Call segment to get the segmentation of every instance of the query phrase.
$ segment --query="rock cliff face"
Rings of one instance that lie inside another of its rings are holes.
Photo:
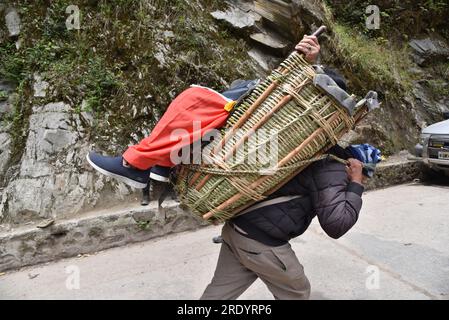
[[[8,216],[11,222],[15,224],[52,217],[51,213],[58,213],[58,218],[66,217],[79,212],[98,198],[99,194],[105,187],[105,178],[94,175],[85,169],[84,156],[88,150],[88,143],[85,139],[85,132],[82,128],[79,114],[70,114],[70,106],[61,102],[57,103],[51,103],[41,106],[33,106],[32,112],[29,118],[28,133],[24,151],[20,163],[14,171],[14,176],[2,193],[2,214],[12,213]],[[122,197],[129,192],[126,187],[119,185],[117,195]]]
[[[171,99],[191,83],[206,85],[220,90],[238,78],[262,77],[285,57],[304,33],[309,33],[321,24],[329,25],[330,31],[322,38],[323,52],[321,61],[341,71],[349,81],[350,92],[361,95],[370,89],[380,91],[385,106],[371,116],[357,131],[346,137],[352,141],[369,141],[383,147],[387,154],[414,146],[422,126],[441,119],[441,111],[448,111],[448,65],[447,29],[439,33],[428,29],[425,21],[410,39],[398,38],[390,41],[381,35],[365,35],[346,26],[352,16],[343,15],[344,9],[339,4],[327,5],[324,1],[281,0],[230,1],[226,3],[217,0],[142,1],[114,0],[114,1],[79,1],[81,16],[80,30],[67,30],[66,21],[70,15],[65,12],[71,1],[11,1],[0,5],[0,223],[4,228],[51,218],[66,218],[94,208],[104,208],[140,196],[127,187],[95,173],[86,165],[85,156],[92,147],[115,155],[148,134]],[[335,17],[346,16],[349,20],[335,19]],[[380,8],[393,16],[389,9]]]
[[[81,1],[78,8],[81,16],[80,30],[69,30],[66,26],[68,1],[35,2],[31,1],[11,1],[0,6],[0,117],[0,228],[6,229],[51,218],[56,220],[69,218],[93,209],[112,207],[118,204],[139,198],[140,194],[124,185],[93,172],[86,163],[85,156],[92,148],[111,154],[121,153],[126,147],[147,135],[174,96],[192,83],[211,86],[220,89],[225,87],[234,79],[255,75],[255,65],[246,54],[247,46],[215,25],[211,12],[222,7],[221,1],[180,1],[169,3],[165,1],[114,1],[106,3],[97,1]]]
[[[449,11],[449,6],[443,1],[437,1],[421,8],[422,12],[415,8],[420,6],[420,1],[405,1],[400,4],[383,1],[379,3],[380,25],[378,30],[367,30],[365,9],[372,3],[368,1],[304,1],[300,0],[284,1],[253,0],[255,1],[230,1],[231,5],[225,10],[212,13],[214,17],[236,31],[252,47],[248,54],[257,61],[262,71],[267,71],[276,66],[301,38],[304,33],[310,33],[323,23],[330,29],[320,40],[322,47],[322,54],[320,63],[328,65],[342,73],[348,81],[349,92],[360,95],[371,89],[379,92],[383,101],[383,108],[373,113],[356,131],[344,138],[350,142],[370,142],[382,148],[385,154],[391,154],[403,149],[412,149],[418,138],[421,128],[431,123],[442,120],[442,113],[449,109],[449,59],[448,28],[444,21]],[[415,25],[414,29],[407,28],[411,24]]]

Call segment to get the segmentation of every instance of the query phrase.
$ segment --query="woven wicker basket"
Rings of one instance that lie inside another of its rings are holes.
[[[209,161],[213,160],[214,164],[190,165],[180,165],[175,188],[180,196],[182,204],[188,207],[194,214],[212,222],[224,221],[275,191],[314,161],[322,159],[328,149],[332,146],[359,121],[367,114],[369,109],[365,103],[358,103],[353,110],[314,83],[317,74],[314,68],[299,54],[294,52],[264,81],[259,84],[249,96],[236,106],[221,134],[221,139],[216,139],[208,145]],[[276,166],[272,166],[273,160],[259,155],[257,161],[248,161],[250,157],[254,157],[254,152],[263,147],[267,149],[271,148],[266,138],[251,139],[251,134],[262,131],[274,134],[277,138]],[[233,133],[235,129],[239,129],[238,139]]]

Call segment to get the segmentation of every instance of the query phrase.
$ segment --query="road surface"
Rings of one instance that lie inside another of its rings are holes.
[[[304,267],[312,285],[312,299],[449,299],[449,187],[409,184],[368,192],[364,196],[364,204],[358,223],[349,233],[339,240],[334,240],[326,236],[315,221],[304,235],[292,241],[292,245]],[[108,250],[89,256],[69,259],[6,273],[0,276],[0,299],[198,299],[212,277],[220,246],[212,243],[211,238],[220,233],[220,227],[208,227],[196,231],[177,234],[146,242]],[[240,299],[272,299],[272,296],[259,279]]]

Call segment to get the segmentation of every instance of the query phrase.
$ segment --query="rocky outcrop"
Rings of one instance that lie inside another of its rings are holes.
[[[8,113],[12,112],[13,107],[13,103],[15,86],[12,84],[0,79],[0,119],[1,119],[7,115]]]
[[[15,37],[19,35],[20,34],[21,26],[21,20],[19,15],[16,9],[12,8],[10,8],[6,10],[5,19],[5,23],[10,37]]]
[[[301,0],[283,1],[252,0],[254,1],[229,1],[229,11],[231,12],[237,8],[248,16],[261,16],[253,24],[242,27],[229,22],[229,26],[252,47],[248,54],[259,66],[262,74],[267,73],[279,64],[282,59],[292,50],[295,43],[299,41],[303,34],[309,34],[320,25],[324,24],[328,25],[328,32],[320,38],[322,51],[320,63],[330,66],[346,77],[350,93],[360,93],[368,89],[377,90],[383,101],[383,108],[368,116],[362,128],[358,130],[360,140],[352,140],[358,143],[368,141],[379,146],[390,154],[406,148],[411,149],[418,139],[421,129],[430,124],[442,120],[442,112],[447,112],[449,104],[448,96],[447,63],[449,56],[449,45],[446,39],[434,32],[430,36],[409,40],[408,51],[398,51],[398,56],[411,54],[409,70],[400,70],[394,66],[385,70],[383,75],[379,76],[378,71],[372,71],[369,63],[351,65],[351,59],[345,55],[365,55],[370,47],[360,48],[360,52],[343,52],[338,48],[339,42],[344,41],[351,43],[352,39],[339,36],[334,19],[329,18],[328,9],[324,8],[323,1],[305,1]],[[378,81],[391,76],[398,85],[396,88]],[[350,69],[360,69],[361,64],[365,70],[359,70],[355,73]],[[337,21],[340,12],[336,11],[334,16]],[[374,80],[366,84],[372,73]],[[363,39],[356,44],[367,45]],[[336,10],[342,10],[343,4],[339,4]],[[394,51],[395,45],[402,48],[401,44],[390,45]],[[379,64],[389,63],[380,59]],[[404,57],[404,61],[409,61],[408,57]],[[350,47],[356,51],[358,47]],[[345,54],[344,58],[338,56]]]
[[[82,115],[74,114],[69,105],[60,102],[33,107],[29,122],[28,135],[18,171],[1,192],[0,211],[6,218],[6,210],[8,214],[7,222],[14,224],[23,224],[27,222],[51,218],[57,219],[67,217],[86,209],[90,208],[98,202],[104,190],[109,188],[112,197],[122,198],[130,194],[130,190],[125,185],[114,182],[109,183],[108,179],[91,171],[85,163],[85,156],[90,148],[85,139],[85,132],[81,123]],[[0,164],[5,165],[8,152],[6,143],[0,155]],[[7,142],[10,141],[8,135],[4,133],[0,137]]]
[[[5,125],[2,121],[5,117],[11,113],[13,108],[12,103],[13,96],[12,93],[15,89],[14,86],[4,81],[0,80],[0,181],[1,181],[5,172],[10,158],[11,150],[11,138],[9,132],[9,125]],[[0,216],[0,222],[1,220],[1,214]],[[0,190],[1,193],[1,187]]]
[[[288,1],[276,0],[256,0],[252,1],[228,1],[228,8],[224,11],[217,11],[212,13],[212,16],[219,21],[225,21],[227,26],[240,34],[248,43],[252,47],[248,55],[260,66],[261,74],[265,74],[277,66],[282,60],[293,48],[303,34],[315,29],[322,24],[324,20],[324,15],[319,4],[320,3],[300,0]]]
[[[11,148],[11,140],[10,135],[6,132],[2,132],[2,129],[0,129],[0,176],[2,176],[6,169],[7,165],[8,162],[10,158]]]
[[[255,27],[257,22],[260,22],[261,18],[262,17],[250,9],[253,9],[249,6],[245,9],[238,7],[231,6],[228,10],[224,11],[215,11],[210,14],[217,20],[223,21],[229,25],[234,28],[242,29]]]
[[[410,46],[413,50],[412,56],[417,64],[421,66],[426,66],[433,63],[441,61],[449,62],[449,46],[443,39],[435,38],[425,38],[423,39],[414,39],[409,42]]]
[[[0,3],[0,77],[16,82],[14,86],[0,80],[0,229],[53,219],[57,221],[97,207],[108,208],[127,200],[140,198],[140,194],[124,185],[94,172],[84,158],[91,149],[110,155],[121,154],[128,144],[136,143],[149,133],[170,101],[188,85],[194,83],[216,87],[224,87],[243,74],[254,73],[255,65],[246,54],[246,45],[242,42],[237,43],[227,36],[214,24],[208,8],[218,5],[182,0],[171,6],[160,3],[139,8],[139,15],[112,4],[100,6],[94,2],[81,10],[98,17],[83,22],[83,35],[86,41],[84,48],[74,48],[75,39],[69,39],[76,34],[64,29],[58,8],[52,11],[53,3],[28,2],[19,9],[12,7],[12,3]],[[120,12],[115,30],[103,30],[103,24],[95,22],[102,19],[107,22],[111,11]],[[148,23],[148,27],[136,33],[129,32]],[[187,9],[198,12],[188,16],[184,14]],[[13,46],[22,41],[22,48]],[[43,33],[34,31],[46,29]]]

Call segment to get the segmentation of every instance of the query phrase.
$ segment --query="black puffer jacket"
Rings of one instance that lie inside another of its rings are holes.
[[[246,233],[248,237],[271,246],[276,246],[284,244],[289,240],[300,235],[305,232],[314,217],[318,216],[321,227],[331,238],[338,238],[345,234],[356,222],[362,205],[361,195],[364,189],[362,185],[350,182],[344,165],[331,159],[325,159],[311,165],[276,192],[270,196],[270,199],[288,195],[302,195],[302,197],[285,202],[268,206],[246,213],[231,220],[231,224],[234,224]],[[330,152],[342,158],[349,158],[348,152],[337,145]]]

